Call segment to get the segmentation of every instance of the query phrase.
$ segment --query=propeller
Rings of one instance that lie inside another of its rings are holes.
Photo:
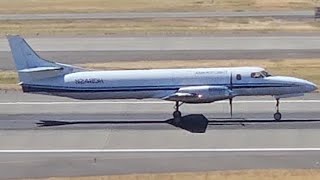
[[[229,100],[230,114],[232,119],[233,113],[233,108],[232,104],[233,100],[231,93],[230,96]],[[232,80],[233,76],[232,78],[232,73],[231,71],[230,78],[230,89],[232,93],[233,87],[233,78]]]
[[[233,110],[232,106],[233,108],[232,103],[233,99],[231,97],[229,100],[230,112],[231,119],[233,115]]]

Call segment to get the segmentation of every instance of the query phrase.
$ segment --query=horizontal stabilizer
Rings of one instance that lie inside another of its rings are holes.
[[[63,70],[63,67],[35,67],[37,68],[34,68],[22,69],[17,72],[25,73],[29,73],[38,72],[50,71]]]

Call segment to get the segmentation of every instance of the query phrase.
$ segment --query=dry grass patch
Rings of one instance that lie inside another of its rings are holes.
[[[174,180],[299,180],[303,179],[308,180],[313,180],[320,179],[320,170],[314,169],[308,169],[306,170],[249,170],[227,171],[200,172],[192,173],[184,173],[150,174],[143,174],[125,175],[103,176],[80,177],[56,178],[48,178],[44,180],[169,180],[167,179]]]
[[[0,0],[0,13],[75,13],[98,12],[128,12],[166,11],[198,11],[231,10],[246,10],[275,9],[313,9],[315,2],[319,0]]]
[[[20,88],[17,83],[18,83],[18,76],[16,72],[10,71],[0,71],[0,90],[20,90]]]
[[[282,9],[280,8],[287,9],[285,8],[299,9],[302,7],[312,7],[316,5],[319,5],[320,1],[318,0],[257,0],[254,6],[257,8],[261,8],[262,10],[265,6],[266,7],[273,9],[273,8],[278,9],[276,8]]]
[[[16,72],[10,71],[0,71],[0,84],[16,84],[18,81],[18,77]]]
[[[218,32],[234,32],[245,31],[268,32],[278,31],[289,32],[319,32],[320,28],[320,21],[316,22],[275,20],[271,18],[261,18],[257,19],[251,18],[221,18],[217,19],[207,18],[186,18],[182,19],[139,19],[134,21],[130,20],[51,20],[47,21],[43,20],[27,21],[0,21],[0,36],[3,36],[7,34],[18,34],[27,36],[42,35],[48,35],[52,36],[57,35],[97,35],[101,36],[106,35],[128,35],[126,34],[135,35],[154,35],[161,34],[165,35],[176,34],[180,34],[184,35],[191,34],[208,34]]]
[[[22,91],[21,87],[17,84],[0,84],[0,90],[3,91]]]

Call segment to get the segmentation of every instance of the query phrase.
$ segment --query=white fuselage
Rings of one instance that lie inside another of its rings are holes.
[[[32,83],[21,83],[25,92],[57,95],[80,99],[126,99],[163,98],[178,91],[181,88],[186,87],[209,86],[221,86],[229,88],[233,91],[234,96],[270,95],[279,95],[304,93],[312,90],[313,84],[307,81],[295,78],[275,76],[256,78],[251,77],[251,73],[263,71],[265,69],[254,67],[241,67],[237,68],[207,68],[185,69],[170,69],[148,70],[133,70],[111,71],[88,71],[71,73],[52,78],[40,79]]]

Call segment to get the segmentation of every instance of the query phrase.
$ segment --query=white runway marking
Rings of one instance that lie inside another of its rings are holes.
[[[294,152],[315,151],[320,151],[320,148],[234,148],[226,149],[223,148],[219,149],[45,149],[23,150],[0,150],[0,153],[175,153],[196,152],[249,152]]]
[[[174,102],[164,101],[87,101],[83,100],[85,101],[77,101],[71,102],[73,101],[65,102],[67,101],[61,102],[0,102],[0,105],[59,105],[78,104],[171,104]],[[233,102],[237,104],[248,103],[275,103],[275,100],[240,100],[239,101],[235,101]],[[320,100],[282,100],[281,103],[320,103]],[[217,104],[221,103],[225,103],[228,101],[220,101],[216,102],[213,103]]]

